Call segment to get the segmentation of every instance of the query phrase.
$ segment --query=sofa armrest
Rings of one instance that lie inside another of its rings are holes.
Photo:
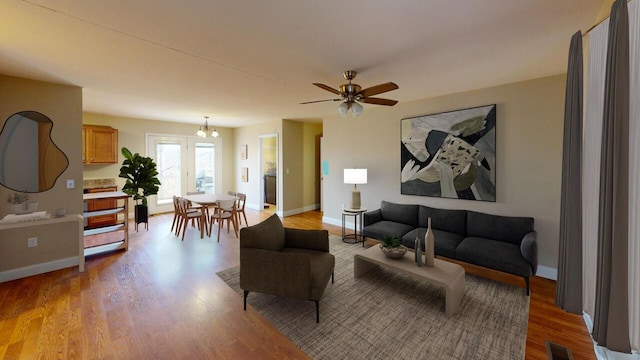
[[[375,223],[383,220],[382,215],[381,209],[377,209],[377,210],[368,211],[363,214],[364,218],[363,221],[364,226],[368,226]]]
[[[285,247],[289,247],[329,252],[329,235],[327,230],[305,230],[301,229],[285,228]]]
[[[532,270],[532,274],[535,275],[537,271],[538,261],[537,244],[536,237],[537,235],[535,231],[533,231],[526,234],[523,238],[520,246],[521,254],[530,265]]]
[[[304,299],[309,299],[311,292],[311,259],[308,254],[279,252],[266,250],[245,248],[240,250],[240,287],[245,290]]]

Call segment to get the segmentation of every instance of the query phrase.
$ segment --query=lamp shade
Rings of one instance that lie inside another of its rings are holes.
[[[361,114],[363,107],[362,105],[356,102],[353,102],[351,106],[352,115],[355,117]]]
[[[344,169],[344,184],[367,184],[367,169]]]
[[[347,113],[349,109],[349,104],[346,102],[342,102],[337,108],[340,115],[344,117]]]

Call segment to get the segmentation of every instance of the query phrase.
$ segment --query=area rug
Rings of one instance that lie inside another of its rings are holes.
[[[524,289],[467,274],[465,296],[457,313],[448,319],[445,315],[445,290],[405,275],[378,268],[359,278],[353,278],[353,256],[364,249],[358,244],[345,244],[336,236],[330,236],[330,250],[336,257],[335,284],[329,283],[320,302],[320,324],[315,323],[315,306],[313,302],[256,293],[249,293],[248,303],[309,356],[316,359],[524,359],[529,302]],[[242,297],[242,291],[239,286],[239,266],[218,273],[219,277]]]

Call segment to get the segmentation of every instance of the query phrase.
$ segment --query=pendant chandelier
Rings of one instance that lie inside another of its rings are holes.
[[[209,135],[209,131],[208,120],[209,116],[204,116],[205,120],[203,124],[196,133],[199,136],[204,138],[208,136]],[[216,139],[219,135],[215,127],[214,128],[210,135]]]

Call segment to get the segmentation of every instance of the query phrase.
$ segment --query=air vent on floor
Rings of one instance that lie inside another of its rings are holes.
[[[568,348],[554,343],[549,341],[545,341],[546,345],[547,353],[549,360],[573,360],[572,351]]]

